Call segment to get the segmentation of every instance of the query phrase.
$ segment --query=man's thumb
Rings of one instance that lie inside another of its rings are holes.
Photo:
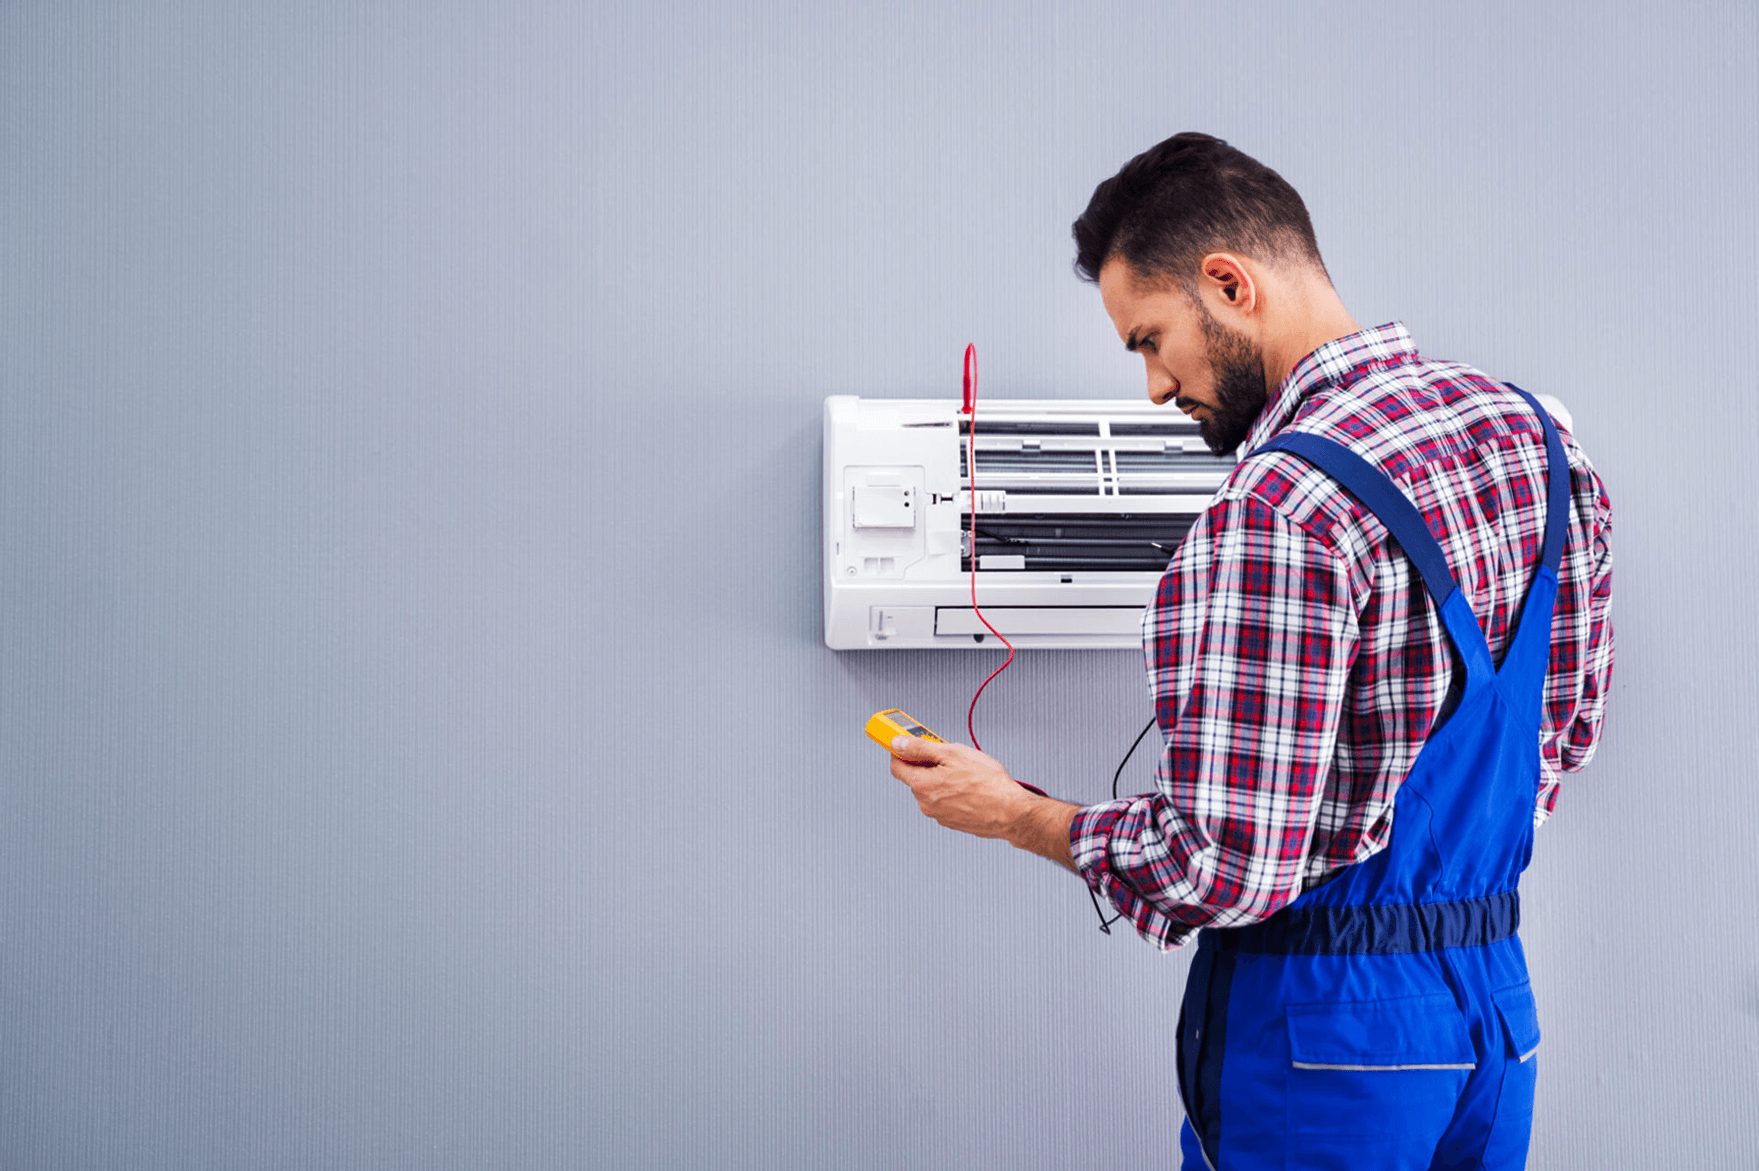
[[[936,765],[942,758],[942,746],[927,739],[906,734],[899,734],[891,741],[891,750],[896,756],[909,761]]]

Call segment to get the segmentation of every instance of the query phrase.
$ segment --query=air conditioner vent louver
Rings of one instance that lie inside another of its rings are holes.
[[[1197,433],[1197,428],[1188,421],[1169,421],[1167,422],[1141,423],[1113,422],[1109,429],[1113,437],[1135,436],[1190,436]]]
[[[1099,425],[1095,422],[1062,421],[994,420],[985,417],[978,420],[978,435],[1061,435],[1094,437],[1100,434]],[[970,434],[970,421],[961,417],[958,424],[961,437]]]
[[[1186,452],[1170,451],[1157,453],[1124,451],[1115,452],[1119,473],[1129,470],[1180,472],[1212,471],[1225,476],[1235,465],[1234,457],[1201,456]],[[982,461],[980,460],[980,475],[982,471]]]
[[[1070,571],[1078,570],[1145,571],[1160,573],[1194,522],[1194,515],[1164,514],[1139,517],[1132,514],[1065,514],[1050,516],[1009,516],[990,519],[979,516],[976,529],[978,557],[1017,555],[1024,558],[1021,570]],[[961,562],[961,571],[970,572],[969,552]]]
[[[1099,473],[1099,464],[1093,451],[987,451],[979,449],[976,453],[979,477],[987,487],[989,482],[983,478],[994,475],[1045,473],[1083,473],[1093,478],[1096,484]],[[964,450],[960,454],[960,472],[962,479],[968,475]]]

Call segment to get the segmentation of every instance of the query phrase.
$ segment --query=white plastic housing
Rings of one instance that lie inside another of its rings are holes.
[[[1234,460],[1213,457],[1198,439],[1196,426],[1175,410],[1140,400],[994,400],[977,404],[979,566],[975,586],[984,616],[1019,647],[1138,649],[1142,616],[1173,548],[1219,487]],[[824,403],[824,596],[826,645],[836,649],[997,647],[971,609],[971,578],[964,562],[968,498],[959,403],[952,400],[878,400],[832,395]]]

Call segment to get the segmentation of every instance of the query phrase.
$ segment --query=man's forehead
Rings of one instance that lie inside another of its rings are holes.
[[[1100,269],[1099,278],[1101,295],[1120,338],[1133,350],[1135,341],[1148,332],[1169,312],[1175,312],[1185,299],[1177,283],[1145,277],[1121,258],[1112,258]]]
[[[1129,331],[1130,323],[1124,319],[1139,314],[1147,290],[1135,271],[1124,259],[1114,257],[1103,265],[1098,275],[1098,283],[1103,300],[1122,336]]]
[[[1103,293],[1130,295],[1138,294],[1142,285],[1140,276],[1131,264],[1121,256],[1115,255],[1105,261],[1098,273],[1098,283]]]

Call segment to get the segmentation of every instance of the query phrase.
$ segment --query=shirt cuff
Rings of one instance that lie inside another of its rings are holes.
[[[1143,939],[1165,950],[1176,948],[1188,941],[1198,928],[1171,919],[1133,891],[1110,867],[1110,843],[1117,823],[1130,812],[1136,801],[1127,799],[1080,808],[1071,822],[1070,849],[1077,871],[1095,894],[1110,903],[1120,916],[1129,921]]]

